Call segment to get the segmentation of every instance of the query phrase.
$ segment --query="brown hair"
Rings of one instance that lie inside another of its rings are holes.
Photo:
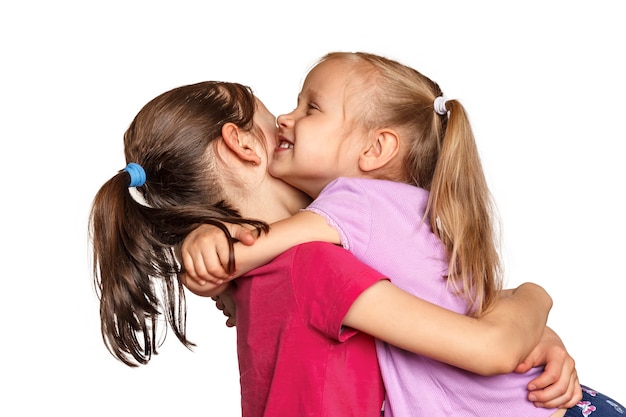
[[[264,230],[268,225],[259,221],[241,218],[238,212],[226,202],[215,162],[214,146],[224,124],[231,122],[244,130],[262,134],[252,121],[256,104],[252,91],[244,85],[224,82],[202,82],[173,89],[154,98],[141,109],[124,135],[124,150],[127,163],[133,162],[142,166],[146,174],[146,183],[136,188],[129,188],[129,174],[122,170],[105,183],[96,194],[91,207],[89,229],[93,245],[93,275],[100,299],[101,332],[107,349],[117,358],[129,366],[148,363],[152,354],[157,354],[157,330],[160,315],[165,314],[166,323],[185,346],[194,346],[186,337],[186,307],[183,286],[179,278],[180,268],[174,249],[190,231],[203,222],[219,226],[230,237],[222,222],[247,223]]]
[[[396,167],[393,179],[415,185],[430,191],[426,216],[433,230],[446,246],[449,257],[448,281],[467,298],[469,305],[468,312],[475,315],[483,314],[492,304],[502,286],[501,267],[497,246],[498,239],[495,232],[494,207],[484,174],[468,117],[462,105],[456,99],[445,102],[449,114],[439,115],[434,110],[434,98],[444,95],[438,84],[414,69],[382,56],[360,52],[333,52],[322,57],[318,64],[329,60],[342,60],[352,63],[349,91],[361,94],[368,99],[356,100],[363,127],[367,129],[386,127],[396,129],[403,139],[405,156]]]

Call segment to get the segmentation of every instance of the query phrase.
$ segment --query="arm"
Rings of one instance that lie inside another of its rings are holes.
[[[550,328],[546,326],[539,342],[524,360],[516,367],[515,372],[524,373],[534,367],[544,367],[542,374],[528,383],[528,400],[534,403],[536,407],[553,408],[571,408],[583,397],[575,366],[575,361],[569,354],[559,336]],[[510,294],[510,290],[503,290],[501,294]]]
[[[343,324],[364,332],[393,345],[481,375],[490,375],[512,372],[537,344],[542,335],[552,303],[551,297],[541,287],[530,283],[524,284],[499,299],[492,310],[478,319],[453,312],[425,301],[401,290],[388,281],[380,281],[363,292],[352,305],[345,318]]]
[[[241,244],[235,244],[235,255],[237,262],[237,270],[233,277],[240,276],[254,269],[267,263],[285,251],[300,244],[315,241],[321,241],[330,243],[339,244],[340,240],[338,232],[328,224],[322,216],[309,211],[301,211],[286,219],[271,224],[269,232],[259,237],[252,247]]]
[[[227,274],[225,270],[228,262],[228,243],[222,231],[213,226],[203,225],[191,232],[184,241],[181,248],[181,257],[187,276],[201,287],[206,283],[220,284],[243,275],[251,270],[267,263],[283,252],[299,244],[314,241],[324,241],[336,244],[340,243],[339,235],[335,229],[330,226],[322,216],[308,211],[302,211],[286,219],[271,224],[269,232],[258,237],[256,242],[243,226],[237,225],[230,225],[232,235],[238,238],[239,242],[235,243],[234,247],[236,263],[236,271],[232,274]]]

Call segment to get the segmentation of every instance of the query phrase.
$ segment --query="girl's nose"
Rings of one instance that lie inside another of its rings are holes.
[[[288,127],[292,125],[293,119],[290,115],[291,114],[281,114],[283,115],[279,115],[276,119],[276,123],[277,127]]]

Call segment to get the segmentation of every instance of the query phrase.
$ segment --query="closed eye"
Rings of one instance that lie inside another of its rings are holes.
[[[307,111],[313,111],[317,110],[318,111],[320,110],[318,106],[314,103],[308,103],[307,106]]]

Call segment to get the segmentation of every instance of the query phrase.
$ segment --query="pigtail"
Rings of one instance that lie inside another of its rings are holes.
[[[224,123],[234,123],[246,132],[254,129],[255,98],[250,89],[240,84],[209,81],[175,88],[156,97],[142,108],[124,134],[125,157],[129,164],[100,188],[92,203],[89,226],[93,247],[93,274],[100,302],[101,330],[105,345],[112,355],[129,366],[147,363],[165,336],[158,333],[156,328],[165,324],[188,349],[195,345],[186,338],[186,312],[185,291],[180,277],[181,265],[177,260],[175,250],[189,233],[201,224],[211,224],[221,229],[227,236],[231,251],[230,268],[234,269],[233,240],[224,223],[249,224],[261,232],[269,230],[266,223],[252,219],[245,219],[225,201],[226,195],[214,153],[215,141],[219,139]]]
[[[101,187],[94,199],[90,215],[90,228],[93,245],[93,273],[100,300],[101,330],[106,347],[114,356],[129,366],[135,366],[129,357],[141,364],[147,363],[156,349],[155,323],[159,314],[159,301],[153,284],[149,277],[153,273],[152,266],[153,253],[150,243],[150,229],[131,195],[128,187],[129,175],[125,172],[120,172]]]
[[[449,282],[468,299],[470,307],[468,313],[478,316],[490,308],[502,286],[501,279],[501,269],[493,222],[493,205],[481,164],[477,148],[468,118],[462,105],[457,100],[449,100],[444,103],[448,111],[442,115],[433,112],[433,118],[447,120],[447,126],[441,130],[442,135],[439,155],[433,176],[430,192],[430,216],[432,228],[446,247],[449,255]]]
[[[429,201],[424,214],[424,219],[445,246],[449,259],[448,281],[454,290],[468,300],[468,313],[478,316],[491,307],[502,284],[501,269],[494,227],[493,206],[468,118],[462,105],[457,100],[446,100],[438,84],[414,69],[383,57],[366,53],[350,53],[338,52],[325,55],[320,62],[335,59],[345,59],[364,63],[360,69],[364,92],[368,87],[367,98],[358,108],[366,130],[382,126],[394,128],[407,144],[405,159],[390,163],[379,174],[391,179],[408,183],[429,191]]]
[[[185,236],[202,223],[217,226],[227,235],[231,249],[231,268],[235,267],[232,247],[234,241],[224,223],[248,224],[256,228],[259,233],[268,231],[267,223],[239,217],[237,212],[222,202],[213,207],[183,207],[151,208],[138,201],[132,196],[128,187],[128,174],[121,172],[102,186],[93,201],[90,219],[90,227],[93,245],[93,272],[100,299],[101,331],[108,350],[117,358],[128,365],[147,364],[153,354],[157,354],[157,321],[162,313],[177,338],[189,349],[195,345],[186,338],[186,311],[185,294],[182,282],[179,278],[181,267],[176,258],[174,248],[183,241]]]

